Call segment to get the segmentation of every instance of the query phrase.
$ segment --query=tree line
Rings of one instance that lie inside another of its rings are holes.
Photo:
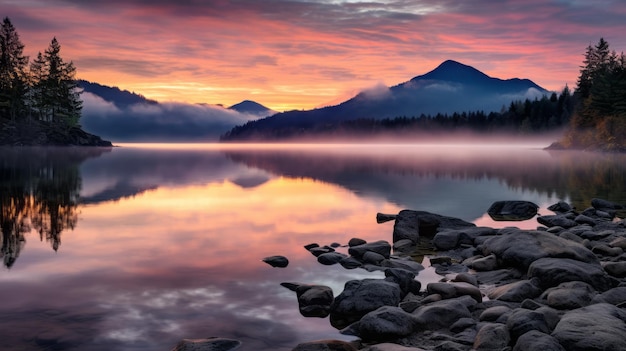
[[[601,38],[595,46],[589,45],[586,50],[577,83],[577,87],[574,94],[577,102],[569,128],[560,144],[567,148],[587,148],[617,151],[626,151],[626,57],[623,52],[618,55],[614,50],[610,50],[609,43],[603,38]]]
[[[72,61],[66,63],[60,55],[61,47],[56,37],[52,39],[48,47],[43,53],[39,52],[36,58],[31,63],[28,56],[24,56],[24,47],[15,28],[8,17],[5,17],[0,28],[0,120],[8,121],[35,120],[68,127],[77,126],[81,115],[82,103],[77,83],[75,77],[76,69]]]
[[[508,107],[504,105],[499,112],[470,111],[449,114],[441,113],[435,115],[403,116],[382,119],[370,118],[361,118],[333,123],[324,122],[306,128],[296,127],[284,127],[251,131],[246,124],[236,127],[221,137],[223,141],[235,139],[251,139],[264,140],[287,139],[307,137],[339,138],[348,136],[365,137],[389,134],[407,136],[416,136],[433,132],[442,133],[458,131],[470,131],[479,133],[506,132],[518,134],[533,134],[547,132],[563,127],[569,123],[576,104],[575,99],[569,87],[565,86],[560,94],[554,93],[538,98],[512,101]]]

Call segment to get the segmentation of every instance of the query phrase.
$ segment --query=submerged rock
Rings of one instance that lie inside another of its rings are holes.
[[[537,215],[538,205],[528,201],[496,201],[491,205],[487,211],[488,215],[495,221],[520,221],[527,220]]]

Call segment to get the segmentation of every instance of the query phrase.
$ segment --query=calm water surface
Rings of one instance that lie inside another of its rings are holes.
[[[244,341],[241,350],[289,350],[300,342],[330,338],[349,339],[332,328],[327,319],[305,318],[298,313],[296,295],[278,284],[287,281],[329,285],[339,295],[346,280],[377,277],[382,274],[320,265],[302,246],[309,243],[346,243],[352,236],[372,240],[391,240],[393,223],[375,224],[376,212],[395,213],[408,207],[457,217],[482,225],[536,227],[536,220],[514,223],[494,222],[484,213],[494,200],[532,200],[547,214],[546,206],[563,199],[583,210],[594,196],[626,203],[626,158],[622,155],[543,151],[529,146],[409,145],[293,145],[289,146],[231,145],[126,145],[111,149],[0,149],[0,191],[3,267],[0,271],[0,350],[170,350],[181,338],[227,337]],[[273,268],[260,261],[263,257],[279,254],[289,257],[290,264],[286,269]]]

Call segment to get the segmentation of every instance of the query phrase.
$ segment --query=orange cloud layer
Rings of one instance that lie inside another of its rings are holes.
[[[412,2],[396,1],[354,3],[345,1],[305,3],[289,0],[262,2],[247,0],[238,2],[218,1],[199,4],[186,1],[112,1],[108,2],[59,0],[49,1],[36,0],[25,2],[9,2],[3,5],[3,15],[10,17],[18,30],[30,56],[44,50],[54,35],[62,44],[62,55],[76,63],[80,78],[137,92],[155,100],[233,104],[245,99],[258,101],[275,110],[307,109],[349,97],[360,89],[380,83],[394,85],[429,71],[446,59],[453,59],[475,67],[492,76],[503,78],[529,78],[547,89],[560,90],[565,84],[574,85],[585,48],[603,35],[618,52],[626,47],[625,30],[626,3],[614,1],[593,2],[569,1],[550,2],[535,0],[531,1],[496,3],[485,0],[466,2],[425,0]]]

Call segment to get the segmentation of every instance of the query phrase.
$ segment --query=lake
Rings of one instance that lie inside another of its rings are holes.
[[[295,293],[279,285],[282,281],[329,285],[337,296],[347,280],[384,276],[380,272],[321,265],[303,246],[310,243],[346,245],[350,238],[391,241],[393,222],[376,224],[377,212],[394,214],[403,209],[422,210],[455,217],[486,226],[537,228],[536,219],[520,222],[494,222],[485,212],[495,200],[528,200],[540,205],[540,214],[550,214],[546,207],[562,199],[583,210],[594,196],[626,204],[626,155],[541,150],[541,145],[471,144],[373,145],[337,144],[319,145],[191,145],[129,144],[110,149],[84,148],[0,148],[0,192],[3,268],[0,272],[0,350],[171,350],[180,339],[217,336],[242,340],[241,350],[290,350],[300,342],[329,338],[351,340],[331,327],[328,319],[306,318],[299,314]],[[291,261],[287,268],[273,268],[260,260],[270,255],[284,255]],[[418,279],[426,281],[438,279],[427,269]]]

